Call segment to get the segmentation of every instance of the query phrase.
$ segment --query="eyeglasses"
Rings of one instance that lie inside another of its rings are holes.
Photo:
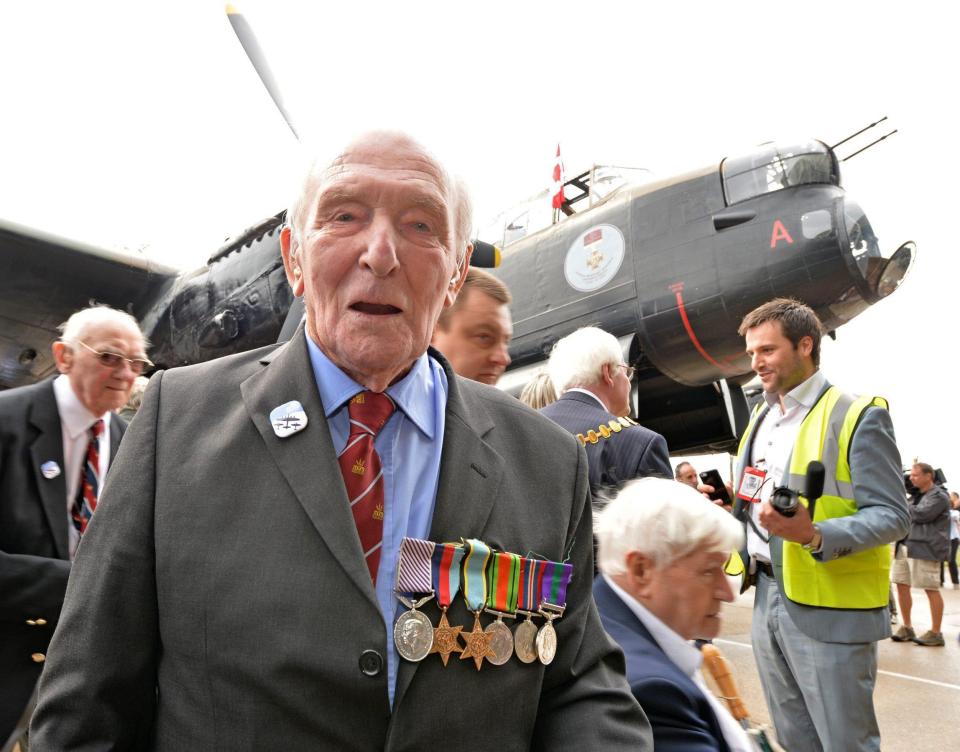
[[[155,365],[148,359],[136,358],[132,359],[120,354],[108,351],[98,351],[81,341],[77,342],[89,351],[94,354],[99,363],[105,367],[112,369],[118,369],[124,361],[129,364],[131,371],[136,374],[141,374],[147,369]]]
[[[625,375],[628,380],[632,380],[636,370],[634,366],[626,365],[628,364],[621,363],[617,366],[625,369]]]

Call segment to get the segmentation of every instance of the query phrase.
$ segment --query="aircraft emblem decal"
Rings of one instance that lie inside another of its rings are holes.
[[[571,287],[582,292],[590,292],[600,289],[610,282],[620,270],[625,254],[625,244],[623,234],[616,226],[605,224],[591,227],[579,236],[570,247],[565,258],[564,269],[565,278]]]
[[[784,225],[780,219],[776,219],[774,223],[771,236],[770,248],[775,249],[781,240],[785,240],[787,243],[792,245],[794,241]]]
[[[294,400],[283,404],[273,409],[269,417],[274,433],[281,439],[301,431],[307,426],[308,418],[302,406],[298,401]]]

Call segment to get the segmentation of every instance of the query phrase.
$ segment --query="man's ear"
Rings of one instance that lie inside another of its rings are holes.
[[[460,263],[455,270],[455,275],[451,277],[450,283],[446,291],[443,306],[448,307],[453,305],[465,281],[469,265],[473,250],[473,244],[468,242],[464,256]]]
[[[627,554],[625,563],[627,570],[626,576],[631,586],[631,593],[637,596],[646,595],[654,576],[655,567],[652,558],[638,551],[632,551]]]
[[[304,276],[298,258],[290,227],[285,225],[281,230],[280,237],[281,253],[288,282],[295,296],[302,297],[304,289]]]
[[[812,337],[808,336],[805,336],[800,338],[797,344],[797,349],[800,355],[805,357],[809,357],[812,355],[813,345]]]
[[[59,372],[65,374],[70,372],[72,365],[73,354],[72,350],[67,344],[59,340],[53,343],[51,347],[56,366]]]
[[[612,387],[614,383],[616,374],[615,371],[616,366],[611,363],[606,363],[602,365],[601,375],[603,383],[608,387]]]

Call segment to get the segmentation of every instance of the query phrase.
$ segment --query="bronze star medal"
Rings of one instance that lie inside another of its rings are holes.
[[[462,651],[460,659],[474,658],[477,670],[480,670],[484,659],[492,655],[491,646],[491,635],[483,630],[480,625],[479,612],[475,614],[475,622],[472,632],[465,632],[461,634],[466,644],[466,648]]]
[[[462,653],[463,649],[459,643],[459,636],[462,631],[463,627],[458,625],[451,628],[447,619],[446,609],[443,609],[438,625],[434,630],[434,638],[432,647],[430,653],[439,653],[442,659],[444,667],[446,666],[451,653]]]

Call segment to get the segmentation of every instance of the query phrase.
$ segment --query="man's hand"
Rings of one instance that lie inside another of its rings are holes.
[[[696,490],[715,505],[719,506],[728,511],[732,511],[733,507],[732,503],[728,504],[719,499],[714,499],[710,497],[716,490],[712,485],[703,483],[698,483]],[[734,497],[731,485],[728,483],[724,483],[729,498],[733,499]]]
[[[769,502],[765,501],[761,505],[759,516],[760,523],[770,534],[775,535],[787,540],[801,544],[807,544],[813,539],[815,531],[806,506],[799,504],[794,517],[785,517],[775,510]]]

